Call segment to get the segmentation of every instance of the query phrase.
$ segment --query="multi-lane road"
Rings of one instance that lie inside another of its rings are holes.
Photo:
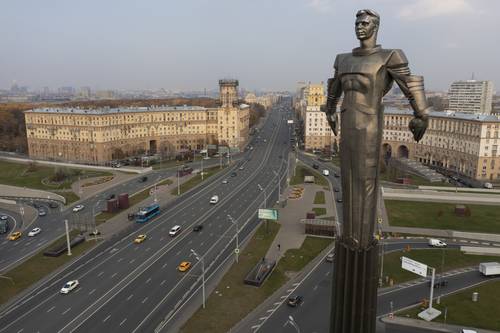
[[[234,257],[236,227],[226,215],[230,215],[237,222],[240,243],[259,225],[256,216],[257,209],[263,206],[264,198],[270,203],[276,200],[279,179],[284,183],[287,173],[287,160],[278,156],[288,156],[289,143],[288,130],[285,119],[280,111],[273,109],[259,134],[260,138],[253,138],[254,149],[244,154],[242,159],[230,168],[211,178],[199,187],[163,207],[160,216],[144,225],[137,226],[134,232],[124,234],[100,245],[42,285],[33,290],[0,314],[0,332],[136,332],[153,331],[161,322],[163,331],[168,331],[170,320],[201,284],[202,263],[191,256],[191,250],[196,251],[203,258],[206,279],[213,277],[217,270]],[[62,295],[58,292],[66,280],[79,279],[80,287],[68,295]],[[192,262],[191,270],[182,273],[177,270],[179,263],[185,260]],[[169,237],[168,232],[173,225],[180,225],[183,231],[176,238]],[[147,234],[147,240],[141,244],[132,244],[137,234]],[[208,202],[213,195],[219,195],[219,202],[213,206]],[[192,232],[192,226],[203,224],[201,232]],[[229,180],[226,185],[221,182],[225,179]],[[265,190],[260,192],[258,184]]]

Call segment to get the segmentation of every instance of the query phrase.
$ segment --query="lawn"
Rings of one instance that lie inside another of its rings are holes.
[[[500,281],[496,280],[479,285],[441,299],[441,304],[433,303],[433,306],[443,312],[434,322],[443,322],[445,309],[447,313],[446,323],[455,325],[475,327],[489,330],[500,331],[500,320],[498,302],[500,299]],[[398,313],[399,316],[409,316],[413,318],[418,318],[417,314],[422,311],[419,306],[411,309]],[[473,292],[479,292],[479,297],[478,302],[472,302],[471,298]]]
[[[202,181],[201,174],[197,174],[193,177],[187,181],[181,184],[180,185],[180,194],[182,194],[189,190],[218,172],[224,169],[224,166],[222,169],[218,166],[214,166],[214,167],[204,169],[203,172],[204,176]],[[171,194],[176,195],[178,195],[178,191],[177,186],[171,190]]]
[[[315,195],[314,202],[312,203],[317,204],[325,204],[325,193],[322,191],[317,191]]]
[[[72,256],[67,256],[65,253],[58,257],[48,257],[43,255],[43,252],[54,247],[56,245],[66,241],[66,236],[63,236],[27,260],[11,270],[2,275],[13,279],[14,283],[13,285],[8,279],[0,279],[0,305],[6,302],[17,294],[54,271],[58,268],[70,261],[76,258],[96,245],[97,241],[86,241],[73,248],[72,249]],[[71,234],[76,235],[77,231],[72,231]]]
[[[401,268],[401,264],[400,257],[404,256],[423,263],[436,269],[436,276],[441,273],[441,269],[444,255],[444,272],[460,268],[477,265],[481,262],[498,261],[498,257],[487,256],[469,255],[463,254],[459,249],[419,249],[417,250],[411,250],[408,252],[398,251],[389,253],[384,256],[384,260],[383,281],[385,286],[387,286],[385,277],[387,276],[394,281],[394,284],[399,284],[411,280],[419,278],[419,276]]]
[[[238,264],[233,264],[229,271],[223,277],[216,289],[220,293],[213,293],[208,297],[205,310],[200,307],[187,323],[182,327],[181,332],[185,333],[212,332],[226,332],[242,318],[251,311],[269,296],[273,291],[279,287],[281,281],[276,281],[272,283],[268,280],[262,287],[258,288],[243,284],[243,281],[247,274],[267,252],[279,229],[280,225],[276,223],[269,223],[269,232],[267,235],[265,225],[261,225],[240,255]]]
[[[290,185],[294,185],[303,184],[304,182],[304,177],[307,176],[314,176],[315,178],[315,184],[323,186],[328,186],[328,182],[326,178],[322,176],[319,172],[312,170],[307,167],[303,165],[297,165],[295,171],[295,175],[291,178],[290,183]]]
[[[326,208],[320,207],[316,207],[312,208],[312,212],[313,210],[315,214],[317,216],[325,215],[327,212]]]
[[[385,204],[388,214],[390,226],[413,227],[439,229],[450,229],[459,231],[493,233],[500,233],[500,207],[488,205],[465,205],[470,209],[471,216],[456,216],[454,212],[455,204],[428,202],[421,202],[390,200],[385,200]]]
[[[15,163],[3,161],[0,161],[0,170],[3,170],[0,174],[0,183],[2,184],[43,190],[66,189],[70,189],[72,183],[80,179],[92,177],[113,175],[111,173],[107,172],[89,170],[62,168],[67,173],[67,178],[59,184],[48,184],[41,182],[47,180],[56,173],[57,170],[61,168],[46,166],[34,163],[30,165],[29,164]]]

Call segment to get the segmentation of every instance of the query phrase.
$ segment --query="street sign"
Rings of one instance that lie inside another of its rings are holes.
[[[409,271],[419,275],[425,277],[427,276],[427,272],[428,266],[426,265],[406,257],[401,257],[402,261],[402,268]]]
[[[277,220],[278,218],[278,211],[274,209],[259,209],[258,212],[258,218],[260,219]]]

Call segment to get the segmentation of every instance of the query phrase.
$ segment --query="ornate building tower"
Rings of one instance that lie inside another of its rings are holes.
[[[230,79],[219,79],[220,93],[220,98],[223,108],[232,107],[237,103],[238,99],[238,87],[239,83],[238,80]]]

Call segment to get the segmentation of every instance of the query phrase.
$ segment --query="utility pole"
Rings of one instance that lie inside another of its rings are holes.
[[[204,258],[200,256],[192,249],[191,248],[191,252],[200,263],[201,261],[202,267],[202,289],[203,309],[205,309],[205,271]]]
[[[70,237],[69,233],[68,220],[66,219],[64,220],[66,233],[67,245],[68,252],[67,255],[70,256],[72,255],[71,250]]]

